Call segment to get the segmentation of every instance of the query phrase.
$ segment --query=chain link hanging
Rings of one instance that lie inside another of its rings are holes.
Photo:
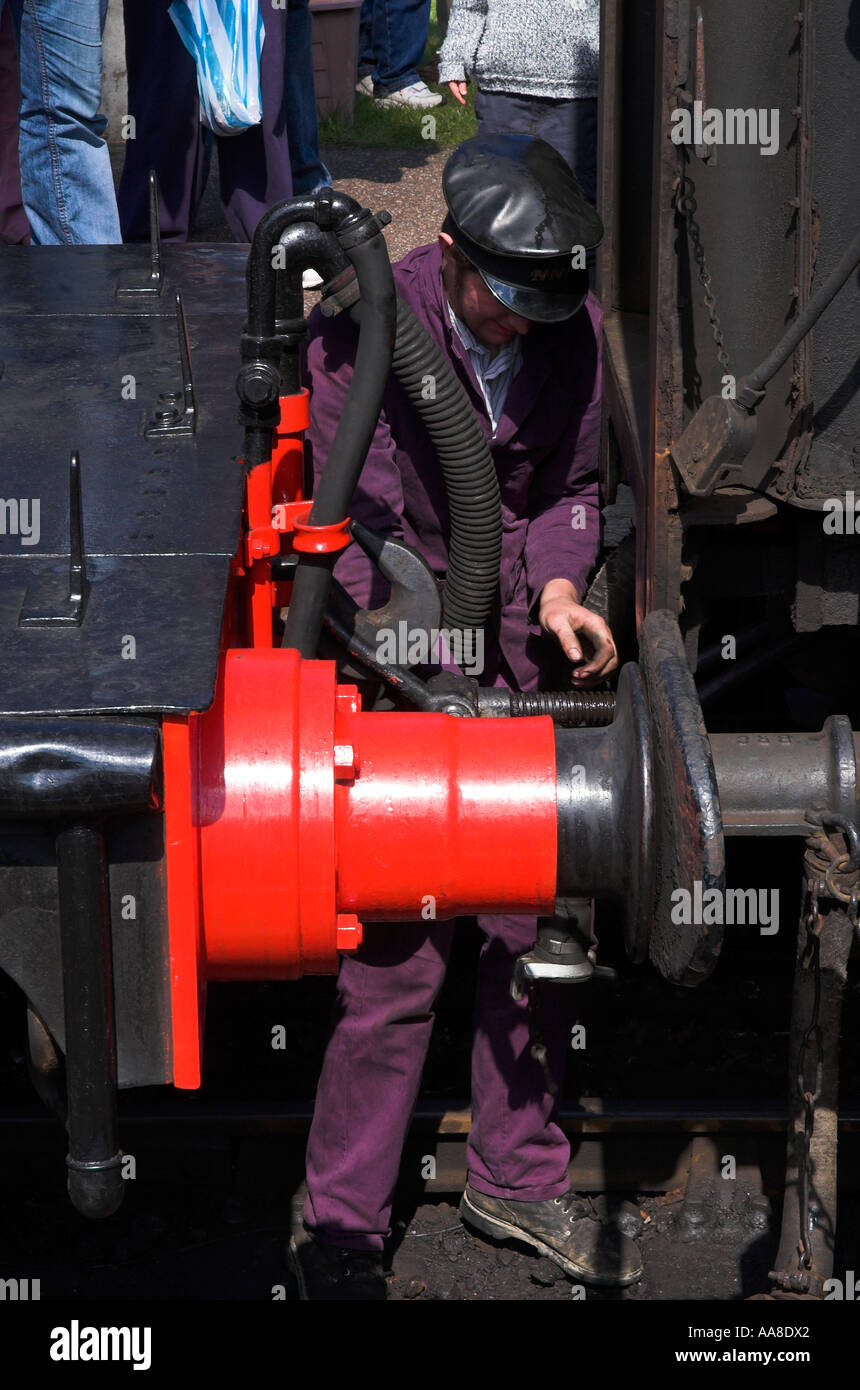
[[[704,303],[707,310],[716,349],[716,355],[724,374],[729,373],[729,359],[719,318],[716,300],[701,238],[701,229],[696,219],[697,203],[695,197],[695,184],[686,172],[685,167],[686,156],[682,148],[680,173],[675,193],[675,207],[677,212],[686,219],[689,237],[697,267],[700,282],[705,292]]]

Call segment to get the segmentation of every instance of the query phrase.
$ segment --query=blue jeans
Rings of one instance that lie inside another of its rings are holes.
[[[331,175],[320,159],[312,51],[312,22],[308,0],[287,0],[286,63],[284,89],[284,101],[293,190],[295,195],[309,193],[324,185],[331,185]]]
[[[108,0],[9,0],[18,35],[21,94],[19,146],[23,200],[34,244],[108,244],[122,241],[107,143],[102,138],[107,119],[101,114],[101,38]]]
[[[358,76],[373,74],[375,96],[381,96],[400,90],[420,80],[416,67],[422,60],[427,40],[430,14],[430,0],[363,0],[360,19]]]

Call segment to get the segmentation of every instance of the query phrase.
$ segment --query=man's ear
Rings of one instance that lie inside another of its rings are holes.
[[[450,235],[442,231],[438,232],[438,241],[444,255],[446,251],[454,247],[453,239]]]

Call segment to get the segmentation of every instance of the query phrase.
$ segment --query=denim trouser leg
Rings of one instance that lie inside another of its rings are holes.
[[[360,15],[359,40],[358,73],[359,77],[372,73],[376,65],[372,37],[374,0],[362,0]]]
[[[121,237],[108,149],[103,137],[107,119],[100,113],[102,59],[101,38],[108,0],[17,0],[20,22],[19,62],[22,97],[20,116],[20,156],[24,205],[35,244],[93,244],[120,243]]]
[[[402,89],[420,80],[417,68],[422,59],[427,40],[430,14],[430,0],[373,0],[372,43],[375,65],[373,74],[375,94],[379,96]]]
[[[312,23],[308,0],[288,0],[286,36],[286,61],[284,97],[293,191],[296,196],[331,183],[331,175],[320,159],[312,51]]]

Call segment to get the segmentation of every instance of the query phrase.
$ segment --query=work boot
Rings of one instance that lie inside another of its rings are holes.
[[[308,1233],[294,1231],[289,1242],[290,1259],[298,1282],[300,1299],[307,1301],[378,1301],[387,1299],[387,1288],[383,1272],[381,1255],[376,1252],[359,1251],[337,1246],[323,1244]]]
[[[460,1214],[466,1223],[495,1240],[515,1239],[525,1243],[551,1259],[571,1276],[596,1285],[619,1287],[633,1283],[642,1276],[643,1266],[634,1241],[615,1226],[601,1223],[585,1214],[583,1206],[571,1192],[550,1200],[535,1202],[492,1197],[467,1186],[460,1204]]]

